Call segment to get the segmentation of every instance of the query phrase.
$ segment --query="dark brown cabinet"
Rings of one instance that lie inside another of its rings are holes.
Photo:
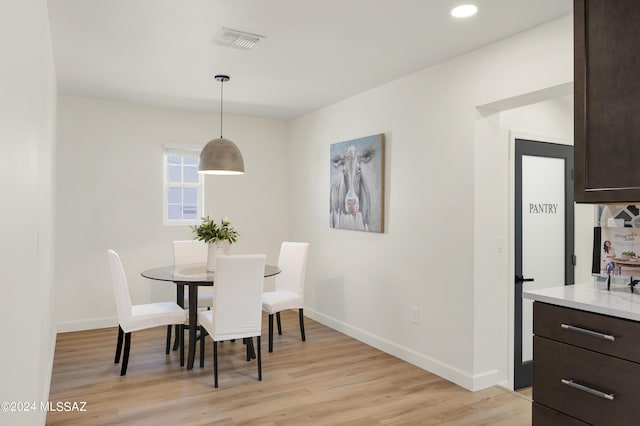
[[[637,397],[640,393],[640,351],[637,344],[640,333],[640,323],[633,321],[548,304],[536,301],[534,305],[534,335],[533,395],[532,426],[573,425],[584,424],[610,426],[637,424]]]
[[[599,203],[640,202],[640,24],[640,0],[574,0],[574,146],[575,150],[574,197],[577,202]]]

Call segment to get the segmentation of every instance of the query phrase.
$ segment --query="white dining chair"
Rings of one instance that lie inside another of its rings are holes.
[[[264,273],[266,258],[262,253],[258,255],[244,255],[218,256],[216,262],[216,268],[214,280],[214,306],[212,310],[197,313],[200,325],[213,340],[214,387],[218,388],[218,342],[223,340],[246,339],[247,347],[247,360],[250,360],[249,352],[253,349],[253,337],[257,337],[257,344],[255,348],[257,355],[258,379],[262,381],[261,349],[261,335],[262,321],[261,298],[264,280]]]
[[[196,263],[207,263],[208,244],[204,242],[195,240],[174,240],[172,243],[173,261],[174,265],[180,265]],[[198,308],[204,308],[209,309],[213,304],[213,290],[207,287],[200,287],[198,290]],[[184,306],[188,308],[189,300],[188,287],[184,285]],[[171,337],[171,327],[167,327],[167,346],[166,351],[169,352]],[[178,329],[176,325],[175,330],[175,338],[173,350],[177,349],[179,345]]]
[[[283,242],[281,246],[278,262],[278,267],[282,270],[275,278],[275,291],[264,292],[262,298],[262,308],[269,316],[269,343],[268,348],[269,352],[273,352],[273,315],[276,314],[278,334],[282,335],[280,312],[287,309],[298,309],[301,338],[305,342],[303,306],[304,302],[304,289],[309,243],[303,242]]]
[[[202,241],[190,240],[176,240],[172,242],[174,265],[181,265],[195,263],[207,263],[208,248],[208,244]],[[213,304],[213,290],[206,288],[198,288],[198,308],[210,308]],[[188,292],[188,288],[185,288],[185,306],[188,306],[188,301],[189,297]]]
[[[118,338],[114,363],[119,363],[122,350],[122,344],[124,338],[124,352],[121,369],[121,376],[125,375],[127,370],[131,341],[131,332],[161,326],[170,326],[175,324],[181,327],[186,319],[186,312],[176,302],[161,302],[145,304],[132,305],[129,292],[128,282],[119,255],[109,248],[108,254],[111,276],[114,288],[117,313],[119,325]],[[184,346],[182,338],[180,347],[181,353],[181,359],[184,359]]]

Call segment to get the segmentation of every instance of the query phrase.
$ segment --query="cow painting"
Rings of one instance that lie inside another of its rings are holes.
[[[331,165],[330,210],[330,226],[334,228],[378,232],[383,232],[383,202],[384,142],[383,135],[381,134],[331,145],[330,161]]]

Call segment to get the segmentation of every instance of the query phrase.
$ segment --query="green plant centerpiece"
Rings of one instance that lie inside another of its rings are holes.
[[[195,226],[191,226],[192,231],[195,235],[194,239],[208,243],[221,243],[226,241],[230,244],[236,243],[239,235],[237,231],[232,225],[230,221],[226,219],[222,219],[219,226],[214,220],[208,216],[202,218],[202,224]]]
[[[215,270],[215,262],[216,256],[221,254],[228,255],[229,253],[230,245],[236,242],[239,234],[228,219],[222,219],[218,225],[214,220],[208,216],[202,218],[202,224],[190,227],[193,233],[195,234],[194,239],[207,243],[209,246],[207,261],[207,271],[211,272]]]

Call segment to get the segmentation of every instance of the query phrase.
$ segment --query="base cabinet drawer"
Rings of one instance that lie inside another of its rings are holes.
[[[532,426],[589,426],[588,424],[559,412],[556,411],[542,405],[534,402],[532,408]]]
[[[605,355],[535,335],[534,340],[533,400],[537,403],[592,425],[612,426],[640,424],[640,416],[637,407],[637,402],[640,395],[640,364]]]
[[[636,362],[640,362],[640,324],[634,321],[563,307],[543,303],[534,302],[534,332],[536,336],[544,337],[594,351]]]

